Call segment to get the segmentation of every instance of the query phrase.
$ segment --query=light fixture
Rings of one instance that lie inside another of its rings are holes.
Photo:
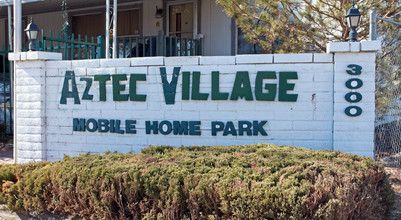
[[[350,42],[354,42],[357,41],[358,35],[356,29],[359,26],[361,15],[358,9],[356,8],[355,7],[354,2],[353,0],[353,5],[349,10],[346,16],[348,27],[351,29],[349,35],[349,40]]]
[[[156,18],[162,18],[163,16],[163,9],[159,8],[156,6],[156,15],[155,13]]]
[[[30,22],[25,30],[26,33],[29,41],[30,41],[29,47],[29,51],[36,51],[36,42],[38,35],[39,30],[37,26],[33,21],[33,18],[31,18],[31,22]]]

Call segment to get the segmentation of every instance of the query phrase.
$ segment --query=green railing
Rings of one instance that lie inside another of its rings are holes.
[[[131,37],[123,37],[117,38],[118,45],[117,52],[118,58],[137,57],[164,56],[193,56],[202,55],[202,39],[198,39],[184,38],[172,36],[166,36],[161,30],[157,36],[147,36],[139,37],[141,36]]]
[[[12,65],[10,61],[9,63],[8,56],[8,52],[13,52],[4,46],[0,52],[0,107],[0,123],[5,124],[7,134],[12,134],[13,117],[12,115],[13,111],[12,98],[11,93],[12,95],[12,78],[11,80]]]
[[[75,39],[75,35],[67,36],[62,37],[60,32],[57,32],[57,36],[53,36],[52,30],[47,37],[42,29],[42,40],[38,43],[37,47],[39,51],[59,52],[63,54],[63,59],[66,60],[92,59],[97,59],[104,58],[104,36],[92,37],[77,35]]]

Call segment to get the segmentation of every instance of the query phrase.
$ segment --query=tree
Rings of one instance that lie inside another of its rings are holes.
[[[235,20],[238,25],[245,34],[245,39],[254,44],[258,44],[262,48],[265,53],[302,52],[306,51],[325,52],[327,43],[334,41],[347,41],[348,37],[349,29],[346,23],[345,15],[352,4],[352,0],[216,0],[217,3],[221,5],[226,13]],[[356,0],[355,3],[362,15],[361,23],[358,30],[359,35],[359,39],[367,39],[369,32],[369,9],[375,8],[379,16],[388,18],[393,16],[401,10],[401,5],[398,4],[399,0]]]

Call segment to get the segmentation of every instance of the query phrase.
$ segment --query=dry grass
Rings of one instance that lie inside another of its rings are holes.
[[[388,174],[390,174],[390,182],[393,190],[394,190],[396,198],[395,210],[393,211],[392,216],[390,220],[397,220],[401,219],[401,168],[399,167],[386,167],[385,169]]]

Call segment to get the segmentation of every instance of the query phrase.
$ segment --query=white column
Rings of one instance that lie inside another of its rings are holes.
[[[35,51],[29,51],[31,52],[9,53],[9,59],[14,61],[16,69],[15,74],[16,78],[15,83],[15,117],[14,144],[15,162],[19,163],[34,162],[47,160],[46,129],[46,119],[45,115],[46,109],[46,60],[62,60],[62,53],[55,53]]]
[[[14,0],[14,52],[21,52],[22,46],[22,7],[21,0]]]
[[[334,115],[333,142],[334,150],[344,152],[360,155],[373,157],[374,149],[374,132],[375,110],[375,66],[376,52],[381,49],[381,41],[365,41],[361,42],[347,42],[329,43],[327,52],[334,53]]]
[[[108,59],[110,54],[109,55],[110,39],[110,6],[110,0],[106,0],[106,23],[105,42],[105,55],[106,59]]]
[[[113,3],[113,59],[117,58],[117,26],[117,0],[114,0]]]

